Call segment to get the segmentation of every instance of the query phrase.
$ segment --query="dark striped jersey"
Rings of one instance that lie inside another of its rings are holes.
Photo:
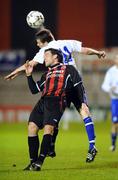
[[[39,92],[42,91],[42,97],[45,96],[60,96],[66,94],[72,87],[76,87],[76,89],[81,82],[82,84],[82,80],[80,75],[77,70],[76,70],[74,66],[70,65],[66,65],[58,63],[58,64],[55,65],[49,68],[49,70],[43,74],[40,80],[35,83],[31,75],[30,77],[29,75],[28,80],[29,87],[32,93],[34,94]]]

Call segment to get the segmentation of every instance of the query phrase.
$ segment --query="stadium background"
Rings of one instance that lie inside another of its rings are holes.
[[[27,58],[30,59],[34,56],[38,49],[36,47],[34,36],[36,31],[28,27],[26,23],[26,16],[28,12],[32,10],[36,10],[40,11],[44,14],[45,18],[45,26],[50,29],[54,34],[57,39],[77,39],[83,42],[83,46],[85,46],[100,49],[106,49],[108,55],[107,57],[108,61],[98,62],[97,57],[80,57],[79,67],[83,74],[83,77],[89,99],[89,103],[91,107],[93,107],[94,112],[96,112],[95,116],[99,119],[105,119],[107,114],[106,111],[107,107],[109,110],[109,99],[107,95],[101,91],[101,84],[106,70],[111,64],[112,57],[116,52],[117,54],[118,38],[117,34],[118,30],[118,13],[117,9],[118,1],[116,0],[113,1],[109,0],[94,0],[90,1],[86,0],[73,0],[73,2],[65,0],[66,1],[60,0],[45,0],[34,0],[36,1],[29,0],[25,0],[22,4],[22,1],[18,0],[1,0],[0,11],[0,20],[1,24],[0,31],[0,71],[2,76],[7,74],[19,65],[23,63]],[[0,77],[0,121],[6,121],[4,120],[13,121],[19,120],[21,121],[28,118],[30,112],[32,107],[36,102],[40,95],[32,96],[29,92],[24,74],[20,74],[22,75],[14,80],[9,82],[3,81],[2,77]],[[39,74],[36,71],[35,76],[36,80],[39,78]],[[43,66],[39,65],[37,69],[44,70]]]

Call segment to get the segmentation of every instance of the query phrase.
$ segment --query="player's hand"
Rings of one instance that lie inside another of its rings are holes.
[[[105,58],[106,56],[106,55],[105,51],[99,51],[98,55],[97,53],[98,58]]]
[[[29,62],[29,60],[27,60],[25,64],[25,68],[26,76],[30,76],[31,75],[33,71],[33,67]]]
[[[17,72],[13,72],[3,78],[6,80],[11,80],[18,76],[20,74]]]

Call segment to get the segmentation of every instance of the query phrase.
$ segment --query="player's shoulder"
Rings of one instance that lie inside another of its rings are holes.
[[[37,53],[37,54],[41,54],[44,53],[45,49],[46,51],[46,47],[41,47],[43,48],[40,48],[38,52]]]
[[[110,73],[111,73],[116,70],[116,66],[114,64],[113,66],[109,68],[107,72]]]
[[[48,46],[51,46],[60,45],[68,42],[70,40],[54,40],[50,42],[49,42]]]
[[[47,48],[53,48],[60,49],[65,46],[70,48],[71,47],[76,47],[81,46],[82,43],[80,41],[76,40],[71,40],[65,39],[63,40],[54,40],[50,42],[49,43],[47,46]]]
[[[72,39],[62,39],[64,40],[60,39],[58,40],[54,40],[48,43],[50,44],[47,45],[57,44],[70,43],[81,43],[81,41]]]
[[[73,43],[71,44],[76,43],[81,43],[81,41],[72,39],[65,39],[61,40],[57,40],[56,42],[61,44],[62,43],[68,43],[66,44],[71,43]]]
[[[76,71],[77,71],[75,67],[72,65],[66,65],[68,70],[73,71],[71,72]]]
[[[54,40],[50,42],[49,42],[47,46],[46,45],[46,49],[51,48],[57,49],[61,49],[62,47],[66,45],[67,46],[68,46],[70,41],[68,40]]]
[[[60,48],[57,46],[59,46],[57,40],[52,40],[54,41],[49,42],[47,46],[46,45],[46,49],[51,48],[55,48],[53,49],[58,48],[56,49]]]
[[[43,47],[40,49],[39,50],[34,57],[33,60],[42,64],[44,61],[44,57],[45,47]]]

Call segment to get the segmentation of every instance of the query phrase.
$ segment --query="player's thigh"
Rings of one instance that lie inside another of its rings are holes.
[[[28,123],[32,122],[36,124],[40,130],[41,129],[43,128],[44,113],[43,110],[43,101],[40,100],[35,106],[32,111],[29,118],[29,122]]]
[[[52,98],[47,98],[45,99],[44,108],[44,125],[48,125],[47,124],[51,125],[55,127],[58,127],[59,122],[65,109],[64,103],[62,99],[59,98],[61,97],[53,97],[55,98],[50,97]]]
[[[74,89],[76,88],[72,88],[71,90],[67,95],[67,104],[70,104],[72,102],[77,110],[79,111],[82,105],[82,103],[85,103],[88,107],[87,98],[83,84],[82,84],[78,87],[80,88]]]

